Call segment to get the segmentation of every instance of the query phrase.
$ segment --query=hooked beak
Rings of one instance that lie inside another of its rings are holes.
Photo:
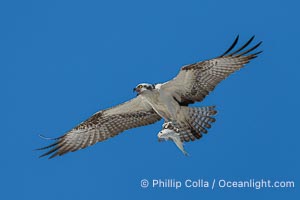
[[[133,92],[135,92],[139,93],[140,91],[140,89],[139,88],[135,88],[134,87]]]
[[[133,88],[133,92],[137,92],[137,95],[135,96],[138,96],[140,91],[141,90],[137,88]]]

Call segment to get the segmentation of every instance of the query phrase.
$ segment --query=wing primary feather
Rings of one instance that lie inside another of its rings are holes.
[[[263,52],[264,51],[260,51],[252,54],[256,56],[259,54]]]
[[[56,151],[55,153],[51,155],[48,159],[51,159],[59,155],[60,155],[59,151]]]
[[[54,154],[53,153],[53,157],[52,158],[57,156],[57,155],[61,156],[69,152],[71,151],[69,150],[73,147],[71,145],[67,145],[66,143],[60,146],[62,147]]]
[[[54,146],[58,144],[59,142],[58,141],[52,144],[41,148],[35,149],[36,150],[44,150]]]
[[[60,151],[55,153],[56,155],[57,157],[57,155],[61,156],[67,153],[68,153],[70,148],[67,149],[63,151]]]
[[[260,42],[251,48],[243,52],[236,56],[242,56],[252,51],[258,47],[262,44],[262,41]],[[262,52],[261,50],[260,53]],[[257,55],[256,53],[255,55]]]
[[[63,136],[58,137],[54,138],[47,137],[41,134],[38,135],[38,136],[43,139],[48,140],[57,140],[63,137]]]
[[[56,146],[56,147],[45,153],[40,156],[40,158],[48,155],[56,151],[60,148],[60,146]],[[49,159],[50,159],[50,158],[49,157]]]
[[[255,37],[256,36],[252,36],[244,45],[232,53],[226,56],[233,56],[235,54],[239,52],[245,48],[252,42]]]
[[[232,50],[236,45],[239,39],[239,35],[238,34],[236,38],[230,47],[221,55],[218,57],[223,57],[224,56]]]

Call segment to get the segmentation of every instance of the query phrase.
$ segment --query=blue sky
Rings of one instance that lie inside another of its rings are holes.
[[[163,199],[219,199],[223,198],[240,199],[268,198],[277,199],[295,199],[299,194],[299,122],[299,34],[299,1],[216,1],[212,0],[192,1],[54,1],[0,1],[0,16],[1,116],[1,199],[120,199]],[[156,134],[161,129],[161,123],[127,131],[117,137],[81,151],[50,160],[37,158],[41,153],[32,150],[48,144],[38,134],[54,137],[61,135],[97,111],[123,102],[133,97],[132,88],[141,82],[156,83],[166,81],[175,76],[181,66],[220,55],[231,43],[238,33],[242,42],[256,34],[256,41],[263,41],[261,48],[265,52],[246,67],[223,82],[201,103],[194,106],[217,105],[218,112],[217,121],[201,141],[186,144],[186,150],[192,155],[185,158],[172,142],[158,143]],[[242,189],[224,189],[152,188],[144,189],[140,187],[140,180],[149,179],[175,179],[181,181],[188,179],[246,180],[250,179],[293,180],[296,184],[296,188]]]

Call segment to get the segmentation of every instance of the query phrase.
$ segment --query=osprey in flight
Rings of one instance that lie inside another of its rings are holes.
[[[253,52],[262,42],[258,43],[252,47],[247,48],[254,38],[254,36],[242,46],[236,50],[233,50],[239,39],[238,35],[232,45],[221,55],[213,59],[203,61],[188,65],[182,67],[177,76],[173,79],[167,82],[159,84],[154,84],[142,83],[136,86],[133,90],[139,95],[129,101],[111,108],[97,112],[91,117],[60,137],[54,138],[55,142],[48,146],[38,149],[39,150],[50,149],[40,157],[50,155],[50,158],[63,155],[67,153],[82,149],[115,136],[124,131],[133,128],[152,124],[162,119],[164,120],[163,128],[158,134],[159,141],[164,140],[172,140],[185,155],[187,154],[183,147],[183,142],[193,141],[201,138],[203,133],[207,133],[207,129],[211,127],[211,123],[215,121],[213,117],[216,113],[215,106],[201,107],[189,107],[189,105],[203,100],[216,86],[220,82],[234,72],[241,68],[252,59],[263,51]]]

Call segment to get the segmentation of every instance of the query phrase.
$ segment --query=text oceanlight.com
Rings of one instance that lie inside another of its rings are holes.
[[[206,189],[204,188],[212,189],[235,188],[252,188],[257,190],[265,188],[295,188],[295,182],[291,180],[279,180],[281,181],[276,180],[260,179],[237,180],[214,179],[210,180],[198,179],[188,179],[184,180],[168,179],[142,179],[139,185],[143,188],[171,188],[175,189],[186,188],[201,188]]]

